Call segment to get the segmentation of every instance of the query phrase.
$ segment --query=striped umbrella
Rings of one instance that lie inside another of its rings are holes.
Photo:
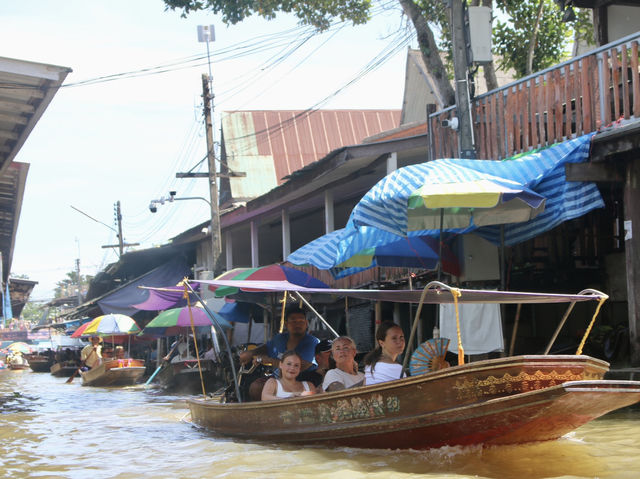
[[[412,232],[406,237],[402,237],[369,227],[354,228],[348,227],[327,234],[303,246],[291,254],[287,259],[290,263],[299,265],[310,264],[320,269],[328,269],[334,277],[339,278],[376,266],[405,267],[427,269],[435,269],[438,262],[438,241],[435,237]],[[443,270],[455,276],[460,276],[459,261],[446,245],[443,249]],[[358,250],[358,243],[365,245],[374,244],[374,246],[365,246]]]
[[[401,236],[406,236],[412,231],[432,232],[439,229],[439,215],[443,208],[473,208],[463,221],[443,221],[443,230],[455,233],[476,232],[499,245],[500,229],[494,224],[504,224],[504,245],[513,245],[539,235],[564,221],[578,217],[595,208],[603,207],[604,203],[595,184],[582,182],[566,182],[565,165],[569,163],[585,162],[588,158],[592,133],[539,151],[502,161],[457,159],[442,159],[398,169],[380,181],[360,200],[351,213],[350,221],[356,229],[366,225]],[[465,184],[469,187],[479,187],[487,182],[496,184],[510,190],[499,194],[491,193],[491,198],[499,197],[494,206],[487,208],[482,219],[480,209],[486,207],[477,191],[472,191],[476,204],[469,206],[464,202],[456,204],[425,201],[425,197],[446,199],[453,194],[446,189],[452,185]],[[497,207],[515,198],[518,203],[526,203],[535,213],[529,221],[510,223],[515,220],[506,214],[509,209]],[[544,211],[537,211],[545,198]]]
[[[82,334],[84,336],[89,336],[93,335],[102,336],[110,336],[131,335],[139,333],[140,329],[136,322],[131,317],[121,314],[108,314],[99,316],[92,320],[84,330]]]
[[[245,280],[258,282],[263,280],[270,281],[281,281],[290,284],[312,288],[328,288],[328,285],[302,271],[293,268],[278,264],[274,264],[256,268],[236,268],[224,273],[215,279],[220,280]],[[217,287],[209,285],[209,289],[215,291],[215,296],[219,298],[239,293],[240,289],[236,287],[226,286]],[[261,291],[257,288],[256,292]]]
[[[191,328],[191,318],[193,318],[193,323],[194,327],[201,327],[205,326],[209,328],[214,324],[205,309],[198,307],[192,307],[190,312],[188,307],[174,308],[162,312],[146,325],[140,334],[144,336],[173,336],[187,333]],[[230,328],[231,324],[229,323],[216,312],[210,311],[221,326],[226,329]]]
[[[10,352],[18,352],[24,354],[28,354],[32,352],[32,347],[26,343],[22,342],[14,342],[9,345],[8,345],[6,349]]]

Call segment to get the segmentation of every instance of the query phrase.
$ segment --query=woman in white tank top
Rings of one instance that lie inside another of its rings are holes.
[[[261,400],[273,400],[314,394],[316,391],[314,386],[310,383],[306,381],[300,382],[295,379],[300,372],[301,366],[301,359],[295,351],[286,351],[283,355],[280,361],[280,368],[282,376],[281,379],[271,378],[266,382],[262,392]]]
[[[377,329],[375,339],[376,337],[377,347],[365,357],[365,384],[370,385],[393,380],[399,379],[404,376],[402,365],[397,362],[397,358],[404,351],[405,343],[403,332],[399,326],[389,321],[384,321]]]

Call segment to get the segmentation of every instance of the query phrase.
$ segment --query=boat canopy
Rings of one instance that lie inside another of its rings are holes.
[[[291,284],[285,281],[254,281],[232,280],[217,280],[199,280],[200,283],[215,287],[228,286],[233,286],[245,292],[297,292],[303,294],[319,294],[350,297],[362,299],[403,303],[419,303],[424,290],[388,290],[354,289],[310,288]],[[585,290],[589,293],[567,294],[520,292],[488,290],[458,289],[461,294],[458,299],[458,303],[494,303],[513,304],[536,303],[568,303],[606,299],[607,295],[594,290]],[[430,304],[445,304],[454,302],[453,296],[447,289],[428,289],[422,302]]]

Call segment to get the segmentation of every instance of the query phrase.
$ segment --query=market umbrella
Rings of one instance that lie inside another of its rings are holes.
[[[287,257],[288,262],[299,265],[310,264],[320,269],[328,269],[336,279],[376,266],[420,268],[428,270],[436,268],[439,256],[438,240],[434,237],[411,232],[405,238],[370,227],[353,228],[348,226],[325,235],[303,246]],[[460,276],[459,260],[445,244],[443,251],[443,270],[455,276]],[[357,242],[368,245],[372,244],[376,246],[366,246],[345,259],[344,248],[348,244],[354,250],[358,249]]]
[[[570,182],[566,180],[565,164],[588,161],[591,135],[586,135],[537,151],[500,161],[460,159],[441,159],[401,168],[389,174],[368,191],[353,209],[349,221],[354,227],[369,226],[401,236],[407,236],[410,231],[424,231],[432,233],[441,229],[455,233],[464,233],[475,231],[496,244],[501,244],[501,228],[494,225],[503,225],[504,245],[513,245],[539,235],[564,221],[578,217],[595,208],[603,207],[604,203],[595,184],[584,182]],[[456,197],[449,188],[459,188],[455,185],[464,185],[472,194],[462,201],[462,197]],[[522,209],[516,216],[510,206],[523,206],[525,211],[530,210],[530,220],[523,222]],[[487,194],[482,190],[488,183],[505,189]],[[451,197],[456,200],[455,204],[438,202],[438,198],[446,202]],[[493,198],[493,203],[486,201],[488,196]],[[439,216],[444,213],[441,223]],[[467,199],[475,199],[470,204]]]
[[[87,321],[89,322],[84,323],[77,328],[71,335],[72,338],[79,338],[83,336],[87,336],[84,332],[91,322],[92,321]]]
[[[264,281],[280,281],[284,283],[312,288],[328,288],[328,285],[302,271],[282,265],[276,264],[266,266],[257,268],[237,268],[224,273],[215,279],[220,280],[227,280]],[[239,288],[228,286],[209,286],[209,289],[215,291],[215,297],[223,297],[235,294],[240,292]],[[258,288],[251,292],[261,292]],[[243,290],[249,291],[247,288]]]
[[[488,177],[476,180],[465,180],[443,183],[435,183],[427,182],[414,191],[409,197],[407,203],[407,227],[408,231],[427,230],[462,229],[474,226],[478,227],[526,221],[534,218],[544,210],[545,198],[513,181]]]
[[[85,336],[89,335],[106,336],[133,335],[140,332],[140,329],[136,322],[131,317],[121,314],[107,314],[105,315],[99,316],[88,323],[82,334]]]
[[[30,354],[32,351],[32,347],[29,345],[23,342],[14,342],[9,345],[8,345],[6,349],[10,352],[16,353],[17,352],[24,354]]]
[[[179,308],[173,308],[162,312],[146,325],[139,335],[148,336],[174,336],[186,333],[191,329],[191,319],[188,306]],[[205,310],[198,307],[192,307],[191,311],[194,327],[210,327],[214,324]],[[232,325],[215,311],[211,311],[219,325],[225,329],[229,329]]]

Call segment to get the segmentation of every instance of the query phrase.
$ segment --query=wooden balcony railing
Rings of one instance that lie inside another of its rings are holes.
[[[595,131],[619,119],[640,118],[640,77],[638,51],[640,36],[639,32],[558,65],[531,75],[498,89],[476,97],[472,102],[473,119],[477,158],[488,159],[500,159]],[[457,132],[442,126],[442,121],[455,116],[455,106],[429,115],[429,127],[432,134],[432,158],[456,157],[458,153],[458,139]]]

